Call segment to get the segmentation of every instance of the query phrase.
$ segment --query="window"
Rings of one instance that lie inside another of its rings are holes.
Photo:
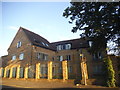
[[[89,47],[92,47],[93,41],[89,41],[88,44],[89,42]]]
[[[48,55],[44,54],[43,55],[43,60],[48,60]]]
[[[22,60],[24,59],[24,53],[22,53],[19,55],[19,59]]]
[[[14,54],[12,57],[12,60],[16,60],[16,56]]]
[[[57,50],[67,50],[71,49],[71,44],[66,44],[62,45],[57,45]]]
[[[57,56],[57,60],[59,61],[63,61],[63,56]]]
[[[71,73],[72,71],[72,66],[68,66],[68,73]]]
[[[58,45],[57,48],[57,50],[63,50],[63,45]]]
[[[42,43],[45,47],[45,43],[42,42]]]
[[[68,49],[66,50],[71,49],[71,44],[66,44],[65,47],[65,49]]]
[[[42,53],[38,53],[37,58],[39,59],[43,59],[43,54]]]
[[[66,60],[71,60],[71,56],[70,55],[66,55]]]
[[[100,52],[96,52],[98,53],[93,54],[93,59],[96,60],[102,59],[102,56]]]
[[[46,44],[47,47],[50,47],[48,46],[50,45]]]
[[[19,41],[17,44],[17,48],[21,47],[22,45],[23,44]]]
[[[39,53],[37,55],[37,59],[44,60],[48,60],[48,55],[47,54]]]
[[[100,65],[95,65],[93,68],[93,72],[94,74],[98,74],[102,73],[102,66]]]

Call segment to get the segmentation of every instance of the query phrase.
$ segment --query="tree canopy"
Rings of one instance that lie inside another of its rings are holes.
[[[120,42],[119,38],[120,38],[120,6],[119,2],[70,2],[70,6],[65,9],[63,13],[63,16],[70,19],[69,23],[73,24],[74,22],[75,26],[72,29],[73,34],[79,30],[81,30],[85,31],[81,34],[79,35],[82,37],[87,37],[94,41],[92,42],[94,43],[92,49],[94,49],[94,51],[97,51],[101,49],[102,48],[107,48],[107,43],[108,41],[112,41],[116,43],[117,46]]]

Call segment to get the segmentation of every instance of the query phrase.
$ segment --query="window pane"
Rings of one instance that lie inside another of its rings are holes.
[[[17,48],[21,47],[22,46],[22,42],[18,41],[20,42],[17,42]]]
[[[44,60],[48,60],[48,55],[43,55],[45,56],[44,59]]]
[[[22,53],[19,55],[19,59],[22,60],[24,59],[24,53]]]
[[[71,44],[66,44],[66,49],[71,49]]]
[[[63,56],[60,56],[60,61],[64,60],[63,59]]]
[[[89,41],[89,47],[92,47],[93,42],[91,41]]]
[[[14,56],[16,55],[12,56],[12,60],[16,60],[16,56]]]

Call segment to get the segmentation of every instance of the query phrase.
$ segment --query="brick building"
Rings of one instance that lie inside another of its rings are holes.
[[[62,41],[50,43],[48,40],[35,33],[28,30],[24,28],[20,27],[8,50],[8,55],[4,56],[2,56],[2,64],[0,68],[0,76],[4,78],[22,78],[26,79],[28,78],[43,79],[41,78],[48,79],[61,79],[65,80],[70,79],[78,79],[83,80],[81,79],[86,78],[88,83],[95,84],[93,83],[99,84],[103,83],[104,73],[102,73],[103,62],[102,60],[103,56],[104,58],[105,52],[99,52],[94,54],[90,54],[88,51],[92,44],[93,43],[89,40],[82,38],[75,39]]]

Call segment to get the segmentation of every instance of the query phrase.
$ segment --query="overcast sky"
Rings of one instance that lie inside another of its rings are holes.
[[[79,37],[80,32],[74,33],[71,32],[72,26],[74,25],[69,24],[67,19],[66,18],[62,16],[63,12],[70,4],[69,2],[34,2],[2,2],[2,28],[0,31],[0,40],[1,38],[0,47],[0,56],[6,55],[7,54],[7,50],[16,34],[20,26],[30,30],[40,35],[48,40],[48,41],[53,42],[64,40],[74,39]]]

